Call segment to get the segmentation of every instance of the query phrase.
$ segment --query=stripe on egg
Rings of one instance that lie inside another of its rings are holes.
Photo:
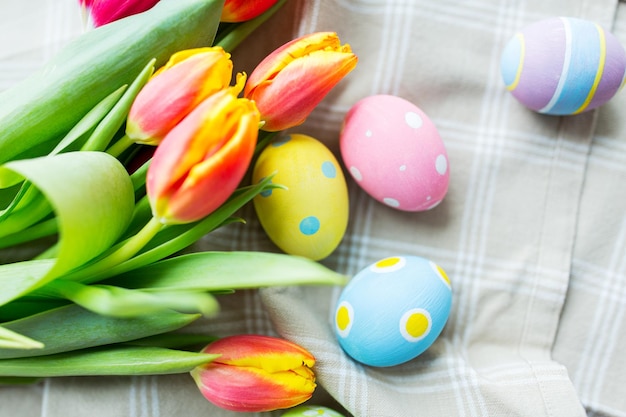
[[[572,43],[571,34],[571,28],[567,19],[561,18],[564,27],[565,41],[564,48],[565,52],[563,65],[555,93],[553,95],[549,103],[543,108],[538,111],[542,113],[549,113],[554,107],[558,99],[560,98],[569,72],[571,60]]]
[[[598,32],[600,47],[600,56],[598,62],[598,66],[593,84],[591,89],[589,92],[585,101],[574,113],[576,114],[584,111],[588,106],[591,102],[597,91],[599,85],[604,73],[604,69],[606,61],[606,41],[603,29],[599,25],[595,24],[596,29]]]
[[[554,114],[571,114],[583,111],[588,105],[591,100],[601,78],[606,56],[606,44],[603,31],[595,24],[591,25],[584,21],[577,19],[560,18],[563,24],[565,36],[565,56],[562,71],[557,88],[550,102],[543,108],[537,111],[541,113]],[[589,68],[595,68],[597,71],[590,71]]]
[[[618,39],[609,32],[603,31],[605,41],[606,55],[602,77],[591,101],[587,108],[595,108],[611,99],[616,93],[620,91],[626,80],[626,52]]]
[[[514,36],[508,44],[503,52],[501,65],[502,75],[508,90],[523,103],[533,110],[538,111],[546,106],[554,96],[558,86],[558,81],[563,71],[563,63],[565,59],[565,48],[546,47],[550,45],[565,45],[565,36],[563,30],[551,30],[546,35],[545,24],[540,23],[529,26]],[[554,18],[557,24],[562,28],[562,23],[558,18]]]
[[[504,66],[506,71],[503,74],[506,87],[509,91],[515,90],[519,84],[524,64],[526,50],[525,39],[522,33],[517,33],[514,39],[505,50],[502,59],[505,61],[513,61],[518,60],[518,64],[516,66],[512,65]]]

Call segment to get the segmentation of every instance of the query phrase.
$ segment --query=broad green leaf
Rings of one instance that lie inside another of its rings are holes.
[[[147,291],[178,290],[216,291],[274,286],[315,284],[342,285],[346,283],[347,277],[333,271],[319,263],[306,258],[278,253],[233,251],[234,252],[199,252],[182,255],[157,262],[121,275],[113,279],[108,283],[133,288],[141,288]]]
[[[113,347],[97,348],[37,357],[27,358],[4,359],[0,360],[0,376],[11,377],[52,377],[75,376],[124,375],[153,375],[183,373],[189,372],[196,367],[210,362],[220,355],[215,355],[152,347],[112,346]]]
[[[5,171],[17,173],[29,181],[45,195],[55,212],[57,219],[59,234],[58,256],[52,264],[49,260],[43,263],[36,261],[33,266],[24,261],[17,266],[5,265],[0,266],[0,284],[4,290],[0,293],[0,305],[12,300],[32,290],[89,261],[111,247],[125,230],[133,213],[134,205],[134,193],[128,173],[118,160],[103,152],[81,152],[60,153],[53,156],[14,161],[8,163],[0,167],[0,174]],[[13,278],[2,270],[9,267],[14,274]],[[28,280],[30,285],[13,282]],[[47,269],[42,270],[42,265],[46,265]],[[5,291],[5,285],[11,290]]]
[[[161,310],[150,315],[134,318],[112,318],[93,313],[73,304],[65,306],[3,324],[4,329],[27,336],[44,344],[41,349],[0,349],[0,359],[46,355],[115,343],[120,343],[172,331],[184,327],[200,317],[196,314],[184,314],[169,310]]]
[[[218,302],[212,295],[205,292],[187,291],[177,291],[153,293],[107,285],[87,285],[76,282],[57,279],[47,284],[45,288],[48,291],[53,290],[57,292],[59,296],[66,298],[86,309],[102,315],[114,317],[133,317],[151,315],[158,312],[171,309],[185,313],[199,313],[205,316],[213,316],[218,312],[219,308]]]
[[[0,265],[0,288],[3,288],[0,292],[0,306],[27,293],[32,289],[36,288],[41,285],[43,279],[50,270],[55,266],[56,259],[43,259],[41,260],[35,260],[18,262],[2,265]]]

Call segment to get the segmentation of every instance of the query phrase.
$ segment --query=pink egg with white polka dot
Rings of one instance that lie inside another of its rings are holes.
[[[402,98],[391,95],[373,95],[358,101],[346,114],[340,137],[340,151],[345,166],[359,186],[376,200],[390,207],[404,211],[423,211],[431,209],[439,204],[447,193],[449,181],[449,162],[445,146],[434,124],[426,114],[414,104]]]

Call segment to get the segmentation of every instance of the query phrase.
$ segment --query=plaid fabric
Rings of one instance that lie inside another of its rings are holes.
[[[333,310],[341,288],[295,287],[248,291],[222,297],[222,314],[216,319],[195,323],[191,328],[218,335],[241,333],[279,334],[308,348],[317,358],[316,372],[321,387],[313,400],[358,417],[519,416],[626,416],[626,356],[626,203],[626,120],[620,111],[626,104],[623,93],[599,110],[572,117],[540,116],[520,106],[504,88],[499,71],[499,59],[505,43],[520,27],[546,17],[572,16],[590,19],[609,29],[626,45],[626,5],[614,0],[471,0],[294,0],[232,55],[236,66],[249,71],[266,53],[295,36],[322,30],[337,31],[359,56],[358,68],[294,131],[317,137],[338,153],[338,137],[345,112],[360,98],[379,93],[399,95],[420,106],[435,122],[448,150],[451,173],[450,189],[442,204],[427,213],[403,213],[373,201],[350,180],[350,224],[341,246],[323,264],[351,276],[370,263],[389,255],[412,254],[429,258],[441,265],[452,281],[453,305],[449,322],[437,342],[419,358],[394,368],[370,368],[355,363],[340,350],[332,331]],[[46,380],[34,386],[0,388],[0,416],[88,416],[229,416],[234,414],[218,410],[200,396],[188,375],[164,377],[124,378],[74,378]],[[74,0],[33,0],[29,2],[0,1],[0,88],[7,88],[41,65],[53,52],[82,30],[79,12]],[[277,251],[260,227],[250,206],[241,213],[249,223],[230,225],[207,236],[192,249]]]

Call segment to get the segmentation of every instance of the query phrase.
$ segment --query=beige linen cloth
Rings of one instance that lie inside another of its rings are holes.
[[[246,291],[222,298],[222,314],[216,319],[194,324],[192,328],[218,335],[241,333],[279,334],[308,348],[317,357],[316,371],[320,388],[313,400],[358,417],[529,416],[533,417],[626,416],[626,125],[624,92],[599,110],[572,117],[541,116],[521,107],[504,88],[499,71],[499,59],[505,43],[520,27],[545,17],[572,16],[593,20],[609,29],[626,45],[626,4],[613,0],[294,0],[234,54],[235,65],[249,71],[266,53],[295,36],[322,30],[337,31],[359,56],[359,65],[296,131],[320,138],[336,153],[343,116],[354,102],[369,95],[383,93],[401,96],[417,104],[436,124],[450,154],[451,185],[443,204],[428,212],[403,213],[373,201],[350,180],[350,226],[338,250],[322,263],[351,276],[370,263],[390,255],[413,254],[429,258],[444,267],[453,284],[453,309],[443,334],[427,352],[407,364],[386,369],[361,366],[343,354],[332,333],[332,316],[340,288],[301,287]],[[125,416],[134,417],[188,417],[237,415],[217,409],[201,397],[188,374],[162,377],[50,379],[33,386],[0,388],[0,416],[31,417]],[[83,30],[76,0],[0,0],[0,89],[6,89],[32,71]],[[262,232],[250,206],[244,212],[248,225],[231,225],[206,237],[195,249],[278,251]],[[277,412],[251,415],[282,415]]]

